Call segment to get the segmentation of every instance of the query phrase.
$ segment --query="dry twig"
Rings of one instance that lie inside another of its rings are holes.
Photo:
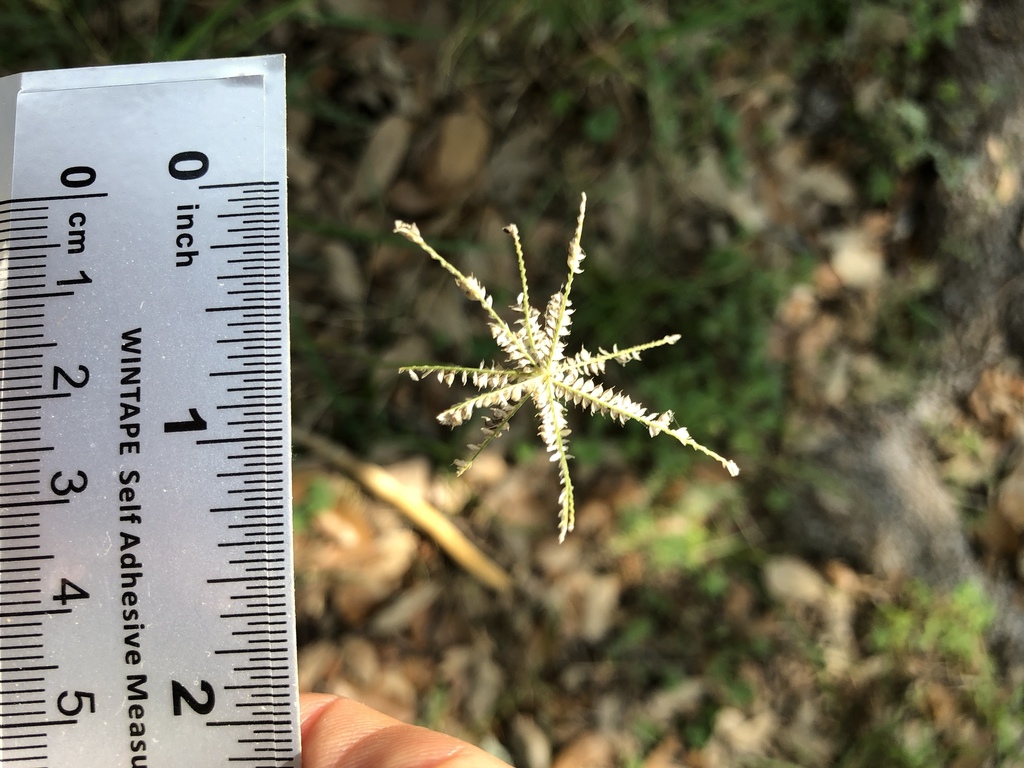
[[[294,426],[292,433],[294,443],[308,449],[349,476],[375,497],[390,504],[431,537],[448,554],[481,582],[498,591],[507,591],[512,585],[511,577],[464,536],[440,511],[406,488],[383,468],[360,460],[340,445]]]

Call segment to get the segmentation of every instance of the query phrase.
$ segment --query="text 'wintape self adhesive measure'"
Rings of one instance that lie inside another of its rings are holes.
[[[292,582],[285,183],[285,89],[283,56],[30,73],[0,80],[0,764],[27,768],[206,767],[274,768],[299,765]]]

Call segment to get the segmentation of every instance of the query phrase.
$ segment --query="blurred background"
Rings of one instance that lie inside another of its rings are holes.
[[[930,111],[961,96],[937,65],[972,19],[972,4],[958,0],[660,0],[290,0],[0,0],[1,73],[61,67],[285,52],[288,59],[293,420],[308,439],[295,452],[296,567],[301,686],[355,697],[393,716],[461,736],[524,768],[629,767],[1018,765],[1023,726],[1020,661],[995,656],[986,642],[995,604],[978,582],[939,587],[857,557],[841,524],[800,537],[807,501],[800,489],[817,481],[805,452],[826,450],[831,415],[882,405],[900,410],[916,400],[939,359],[941,274],[921,225],[939,154]],[[398,376],[399,365],[433,362],[469,365],[496,357],[484,319],[441,268],[391,231],[395,219],[417,222],[429,242],[508,305],[520,291],[514,251],[503,226],[519,225],[535,302],[560,288],[581,191],[590,197],[583,244],[589,258],[574,287],[574,347],[626,346],[678,332],[682,339],[604,377],[654,410],[672,409],[697,440],[738,462],[743,472],[733,480],[713,461],[638,427],[572,414],[578,523],[564,544],[557,544],[558,481],[526,414],[460,479],[451,466],[479,436],[474,424],[449,431],[434,416],[460,398],[460,388]],[[977,388],[970,408],[940,419],[925,441],[981,571],[1016,582],[1017,537],[988,501],[1010,439],[999,421],[1024,395],[1017,374],[996,371]],[[495,567],[464,567],[407,516],[409,506],[449,520]],[[390,496],[368,477],[380,467],[400,485]]]

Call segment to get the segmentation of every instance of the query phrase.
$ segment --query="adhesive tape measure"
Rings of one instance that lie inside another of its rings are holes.
[[[0,81],[0,764],[28,768],[66,768],[242,766],[264,768],[299,765],[292,581],[286,231],[285,85],[283,56],[26,73]]]

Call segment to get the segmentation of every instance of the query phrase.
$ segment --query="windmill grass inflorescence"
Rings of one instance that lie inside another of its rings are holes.
[[[559,521],[560,541],[574,528],[575,514],[573,487],[569,471],[569,430],[565,413],[568,403],[597,414],[606,415],[624,424],[631,419],[647,427],[652,436],[664,433],[720,462],[733,477],[739,473],[738,465],[695,441],[684,427],[676,426],[673,411],[652,412],[627,395],[599,383],[594,377],[604,372],[607,362],[613,361],[623,365],[639,358],[642,351],[678,342],[680,335],[672,335],[621,350],[615,344],[610,351],[600,348],[595,355],[585,348],[568,357],[565,352],[573,311],[570,295],[575,276],[581,273],[585,255],[581,243],[587,196],[583,193],[574,236],[569,245],[567,278],[560,291],[550,297],[543,313],[531,305],[522,248],[516,225],[506,227],[515,244],[522,290],[512,308],[517,316],[515,330],[493,308],[493,298],[473,275],[466,276],[426,243],[415,224],[395,222],[395,231],[417,244],[450,273],[465,293],[485,310],[491,335],[504,354],[508,367],[481,364],[476,367],[441,365],[413,365],[400,368],[415,380],[434,373],[440,381],[450,386],[457,380],[471,383],[482,392],[439,413],[438,421],[453,428],[467,421],[477,409],[490,409],[482,427],[485,438],[478,444],[470,445],[471,456],[455,463],[460,474],[469,468],[480,453],[507,429],[511,419],[528,399],[533,401],[539,420],[539,433],[552,462],[557,463],[561,488]]]

